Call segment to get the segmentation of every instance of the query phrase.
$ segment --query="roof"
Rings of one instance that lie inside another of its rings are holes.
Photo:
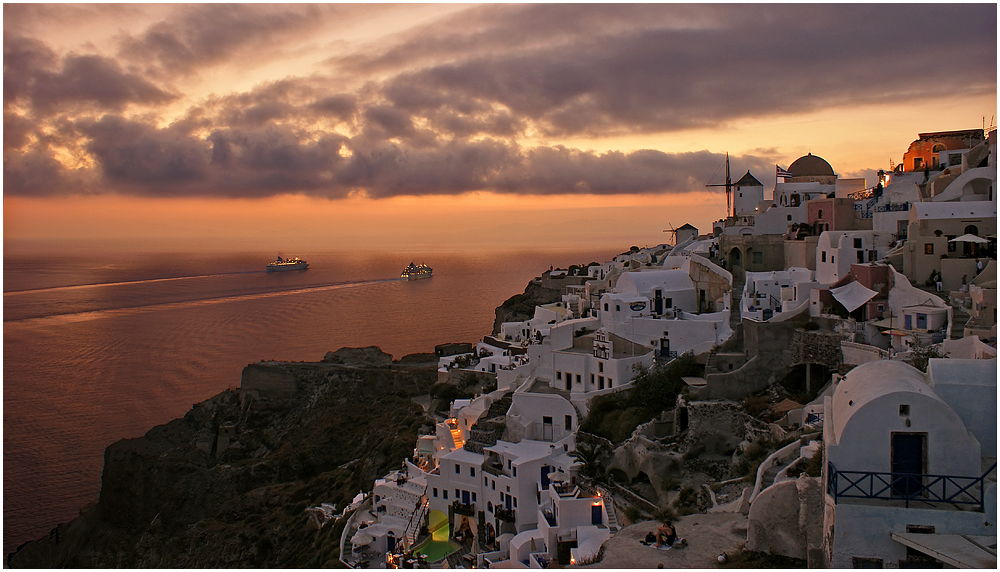
[[[756,179],[748,170],[746,174],[738,181],[735,184],[738,186],[763,186],[761,182]]]
[[[846,285],[829,290],[836,300],[842,304],[849,312],[852,312],[876,296],[878,292],[870,289],[862,285],[856,281],[852,281]]]
[[[685,223],[685,224],[674,230],[699,230],[695,227],[689,223]]]
[[[484,447],[484,450],[511,457],[513,458],[512,463],[515,466],[519,466],[525,462],[548,457],[554,452],[557,454],[566,453],[560,448],[553,449],[554,444],[546,442],[528,440],[526,439],[516,443],[504,441],[498,441],[495,445]]]
[[[835,174],[832,168],[828,162],[820,157],[810,153],[805,156],[801,157],[795,161],[789,166],[788,171],[797,177],[808,176],[834,176]]]
[[[931,358],[928,363],[928,375],[933,386],[954,385],[981,386],[997,386],[997,359],[947,359]],[[975,340],[981,344],[978,339]]]
[[[979,536],[956,534],[929,534],[890,532],[892,540],[935,558],[953,567],[960,568],[993,569],[997,567],[997,560],[995,552],[997,543],[997,536]]]
[[[943,399],[928,385],[925,374],[904,362],[891,360],[879,360],[860,365],[851,370],[838,385],[833,395],[832,404],[834,425],[833,430],[836,435],[836,441],[840,442],[844,429],[848,425],[850,418],[867,404],[881,397],[894,393],[906,392],[926,395],[944,404]]]
[[[624,273],[619,279],[615,287],[616,293],[631,294],[638,294],[651,291],[656,288],[660,288],[665,292],[688,290],[694,290],[694,285],[687,271],[681,270],[653,270],[651,271],[637,271]]]

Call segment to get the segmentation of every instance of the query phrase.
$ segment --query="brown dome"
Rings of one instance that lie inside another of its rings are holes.
[[[795,161],[789,166],[788,170],[794,177],[827,176],[836,176],[830,164],[819,156],[813,156],[810,152],[808,155],[801,157]]]

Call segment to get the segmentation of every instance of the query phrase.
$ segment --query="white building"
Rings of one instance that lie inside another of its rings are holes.
[[[928,375],[902,362],[882,360],[861,365],[850,371],[824,403],[824,445],[826,464],[824,470],[826,550],[832,568],[927,566],[914,553],[926,554],[953,566],[996,567],[996,555],[980,547],[996,544],[996,360],[932,360]]]
[[[849,274],[851,265],[878,261],[885,257],[894,242],[892,234],[868,230],[855,230],[851,231],[824,231],[819,237],[816,249],[816,281],[822,284],[833,284]]]
[[[768,321],[773,318],[792,314],[808,305],[811,291],[820,284],[814,280],[814,272],[804,268],[791,267],[783,271],[759,272],[746,272],[744,289],[740,304],[741,320]]]

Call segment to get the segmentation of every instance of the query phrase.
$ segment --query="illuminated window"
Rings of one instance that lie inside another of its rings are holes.
[[[925,255],[933,255],[934,253],[934,245],[931,243],[925,243],[924,248]]]

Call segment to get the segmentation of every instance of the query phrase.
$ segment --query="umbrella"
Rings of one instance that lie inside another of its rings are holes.
[[[988,240],[971,234],[965,234],[950,240],[949,242],[965,242],[974,243],[985,244],[989,242]]]
[[[370,534],[366,532],[359,530],[351,539],[353,545],[358,546],[370,544],[374,541],[374,537]]]

